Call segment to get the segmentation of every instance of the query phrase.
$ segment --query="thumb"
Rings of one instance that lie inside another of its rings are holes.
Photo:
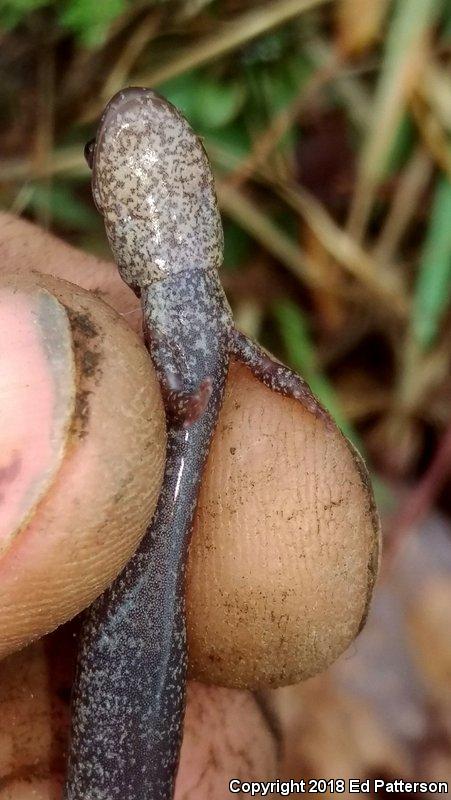
[[[0,656],[5,655],[78,613],[99,594],[131,556],[155,508],[164,466],[165,440],[164,415],[156,379],[143,344],[118,316],[95,296],[71,284],[44,275],[15,277],[2,276],[0,284],[0,332],[2,368],[0,372],[0,416],[3,422],[0,461]]]

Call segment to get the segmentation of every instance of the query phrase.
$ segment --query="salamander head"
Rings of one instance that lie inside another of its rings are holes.
[[[222,263],[223,235],[210,166],[202,144],[185,119],[170,103],[151,90],[142,88],[128,88],[116,94],[106,107],[99,125],[96,140],[88,143],[85,149],[85,157],[93,171],[92,184],[95,202],[104,219],[109,241],[122,278],[135,289],[143,289],[156,281],[186,269],[215,269]]]

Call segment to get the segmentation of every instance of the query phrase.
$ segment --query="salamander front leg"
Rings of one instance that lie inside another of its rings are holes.
[[[232,334],[231,355],[249,368],[254,376],[271,390],[295,399],[302,403],[306,409],[316,416],[324,420],[328,428],[335,427],[332,419],[327,411],[322,407],[305,380],[292,370],[281,363],[271,356],[256,343],[235,328]]]

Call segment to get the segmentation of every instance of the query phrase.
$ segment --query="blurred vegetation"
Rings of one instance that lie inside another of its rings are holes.
[[[180,107],[203,138],[215,171],[226,236],[223,280],[240,326],[302,372],[345,430],[357,440],[385,479],[423,479],[450,424],[451,166],[451,5],[440,0],[276,0],[257,3],[253,0],[137,0],[0,0],[0,87],[2,112],[0,178],[1,207],[37,220],[76,245],[109,258],[102,223],[93,206],[82,150],[107,99],[120,88],[128,84],[154,86]],[[445,470],[431,493],[437,496],[446,479]]]

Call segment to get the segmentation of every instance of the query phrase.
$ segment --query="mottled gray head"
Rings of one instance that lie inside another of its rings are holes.
[[[128,88],[115,95],[106,107],[100,123],[95,143],[88,144],[85,152],[93,173],[92,183],[95,202],[104,219],[110,244],[123,279],[134,288],[143,288],[158,280],[186,269],[215,269],[222,261],[223,235],[211,171],[204,148],[184,117],[167,101],[151,90],[142,88]]]

